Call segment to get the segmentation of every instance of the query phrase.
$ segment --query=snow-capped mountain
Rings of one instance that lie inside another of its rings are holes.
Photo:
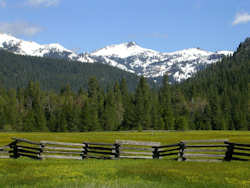
[[[107,64],[138,75],[157,79],[167,73],[172,81],[181,81],[190,77],[199,70],[204,69],[207,65],[218,61],[225,56],[232,55],[233,52],[229,51],[225,51],[211,52],[195,48],[186,49],[179,51],[168,53],[163,53],[141,47],[134,42],[131,42],[108,46],[99,50],[89,53],[76,54],[76,53],[63,47],[59,44],[55,44],[41,45],[34,42],[25,41],[6,34],[0,34],[0,48],[10,51],[16,54],[25,55],[44,57],[61,58],[86,63],[100,63]]]
[[[150,49],[146,49],[139,46],[134,42],[130,42],[128,43],[124,43],[116,45],[106,46],[108,47],[103,48],[92,53],[91,54],[91,55],[96,56],[115,56],[121,58],[126,58],[131,56],[135,56],[139,54],[144,54],[148,56],[151,56],[158,55],[158,52]]]
[[[232,55],[233,52],[229,51],[210,52],[196,48],[192,48],[174,52],[168,53],[161,53],[150,49],[146,49],[139,46],[134,42],[130,42],[121,44],[108,46],[89,54],[84,54],[85,59],[91,59],[91,62],[100,62],[123,69],[123,70],[135,73],[138,75],[142,75],[146,77],[155,78],[162,77],[166,72],[170,76],[171,81],[179,81],[184,80],[190,77],[199,70],[203,69],[209,64],[214,63],[218,61],[225,56]]]
[[[79,56],[72,51],[68,50],[59,44],[53,44],[41,45],[37,43],[33,42],[27,41],[22,40],[6,34],[1,34],[0,32],[0,48],[2,48],[11,52],[15,53],[15,54],[32,56],[45,57],[65,58],[72,60],[76,60]]]

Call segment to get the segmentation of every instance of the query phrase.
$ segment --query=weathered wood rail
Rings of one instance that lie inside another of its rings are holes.
[[[171,159],[178,160],[178,157],[180,149],[181,148],[179,143],[177,144],[166,145],[158,146],[153,146],[154,149],[153,154],[154,152],[153,158],[155,159],[159,159],[166,158]],[[170,157],[172,158],[169,158]]]
[[[145,142],[139,141],[121,140],[116,140],[116,145],[120,146],[119,147],[119,158],[123,158],[140,159],[153,159],[154,157],[154,148],[152,147],[156,147],[160,146],[160,142]]]
[[[39,160],[48,158],[65,159],[73,159],[82,160],[91,158],[98,159],[121,159],[125,158],[130,159],[165,159],[183,161],[215,162],[230,161],[234,160],[245,161],[250,161],[250,144],[246,144],[229,142],[227,139],[201,140],[186,140],[175,144],[163,145],[159,142],[148,142],[125,140],[116,140],[115,144],[107,143],[96,143],[90,142],[76,143],[64,142],[44,141],[36,142],[24,139],[13,138],[13,142],[0,148],[0,159],[26,157]]]
[[[116,152],[118,151],[117,148],[120,147],[116,144],[100,143],[96,143],[84,142],[84,151],[83,158],[87,158],[104,159],[112,159],[120,157],[118,156],[120,155]]]
[[[0,159],[6,159],[10,158],[12,150],[11,150],[10,146],[2,146],[4,147],[0,147]]]
[[[198,161],[203,162],[201,161],[208,162],[220,162],[224,160],[227,145],[224,143],[228,141],[227,139],[220,140],[216,139],[212,140],[191,140],[181,141],[180,145],[180,149],[179,160],[184,161]]]
[[[83,159],[84,149],[85,144],[71,143],[59,142],[45,141],[41,141],[40,144],[41,150],[40,159],[52,158],[63,159],[74,159],[81,160]]]
[[[9,145],[12,150],[11,153],[13,155],[9,156],[12,158],[16,158],[16,159],[20,157],[28,157],[34,159],[40,159],[41,151],[42,153],[41,144],[38,142],[34,142],[29,140],[23,139],[13,138],[14,141],[11,143]]]

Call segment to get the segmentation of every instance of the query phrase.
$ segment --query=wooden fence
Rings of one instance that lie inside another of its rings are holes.
[[[117,144],[101,143],[96,143],[84,142],[84,158],[88,158],[103,159],[111,159],[118,158],[119,156],[119,146]]]
[[[179,160],[184,161],[196,161],[219,162],[224,160],[227,146],[225,142],[229,140],[219,140],[216,139],[212,140],[191,140],[183,141],[180,143],[180,147]]]
[[[154,157],[155,149],[152,147],[156,147],[160,146],[160,142],[143,142],[139,141],[121,140],[116,140],[116,143],[119,147],[119,158],[123,158],[142,159],[153,159]]]
[[[179,153],[181,148],[180,144],[179,143],[177,144],[166,145],[158,146],[153,146],[154,149],[153,153],[154,152],[153,158],[156,159],[171,159],[178,160]]]
[[[250,144],[232,143],[225,139],[221,140],[190,140],[182,141],[176,144],[162,145],[158,142],[148,142],[125,140],[116,140],[115,144],[107,143],[94,143],[90,142],[76,143],[63,142],[45,141],[35,142],[24,139],[12,138],[15,140],[6,146],[0,148],[0,159],[26,157],[34,159],[45,159],[49,158],[66,159],[73,159],[82,160],[90,158],[99,159],[120,159],[124,158],[141,159],[166,159],[182,161],[195,161],[216,162],[237,160],[244,161],[250,161]]]
[[[1,147],[0,148],[0,159],[6,159],[11,158],[11,153],[12,151],[9,145]]]
[[[28,157],[34,159],[40,159],[40,156],[42,152],[42,148],[40,143],[24,139],[19,139],[13,138],[14,140],[15,141],[9,144],[9,145],[12,150],[11,153],[13,155],[9,156],[12,158],[16,158],[16,159],[20,157]]]
[[[84,157],[84,149],[85,145],[84,144],[76,143],[69,143],[59,142],[45,141],[41,141],[41,150],[40,159],[52,158],[65,159],[75,159],[82,160]]]
[[[250,144],[244,144],[228,142],[228,141],[224,143],[227,144],[227,150],[225,156],[225,160],[228,161],[234,160],[243,161],[250,161]]]

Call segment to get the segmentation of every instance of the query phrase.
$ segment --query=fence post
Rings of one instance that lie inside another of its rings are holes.
[[[178,161],[185,161],[186,159],[184,157],[185,143],[184,142],[180,142],[179,144],[180,148],[179,153]]]
[[[42,154],[45,146],[43,145],[45,144],[40,144],[39,158],[42,159]]]
[[[226,154],[225,152],[225,156],[224,160],[227,161],[231,161],[232,159],[234,148],[234,144],[232,143],[225,143],[228,144]]]
[[[158,147],[153,147],[153,159],[159,159],[159,154]]]
[[[115,158],[119,158],[120,156],[120,144],[115,143],[114,145],[115,147]]]
[[[86,146],[83,146],[83,150],[82,159],[83,159],[87,158],[88,148],[88,144],[84,143],[82,143]]]
[[[19,159],[18,149],[17,145],[18,141],[17,140],[13,142],[10,144],[10,146],[13,150],[13,158],[17,159],[18,157]]]

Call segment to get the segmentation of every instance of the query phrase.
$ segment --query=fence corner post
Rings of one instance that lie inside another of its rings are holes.
[[[86,143],[82,143],[86,146],[83,146],[82,159],[82,160],[87,158],[88,148],[88,144]]]
[[[233,143],[225,142],[225,144],[228,144],[226,154],[225,152],[225,156],[224,160],[227,161],[231,161],[233,156],[234,146],[234,144]]]
[[[117,158],[117,160],[120,156],[120,144],[116,143],[114,144],[115,148],[115,158]]]
[[[10,144],[10,146],[13,150],[13,158],[15,159],[19,158],[18,150],[18,146],[17,145],[18,141],[16,140]]]
[[[158,148],[157,146],[151,148],[153,148],[153,159],[159,159],[160,158]]]
[[[39,159],[43,160],[41,159],[43,159],[42,154],[44,150],[44,146],[45,148],[44,144],[40,143],[40,148],[39,155]]]
[[[185,161],[186,160],[184,156],[185,144],[184,142],[180,142],[179,144],[180,148],[179,152],[178,161]]]

